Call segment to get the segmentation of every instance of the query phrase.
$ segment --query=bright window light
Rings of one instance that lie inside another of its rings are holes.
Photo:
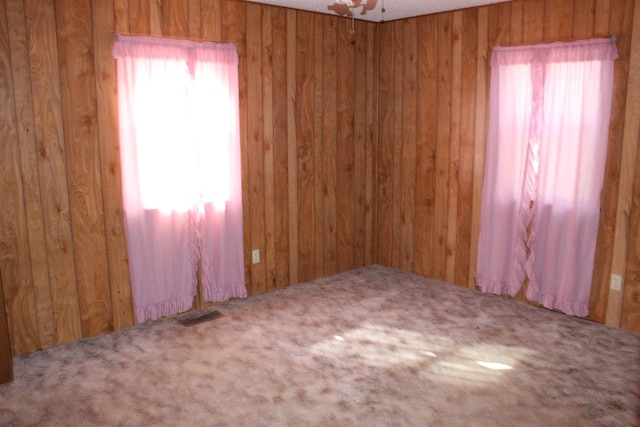
[[[141,201],[146,209],[157,209],[164,212],[179,211],[183,212],[195,208],[194,203],[201,204],[212,203],[218,209],[224,209],[230,193],[228,141],[224,138],[231,119],[229,112],[228,88],[205,71],[194,76],[187,72],[184,60],[163,59],[149,69],[144,78],[137,79],[135,88],[137,101],[134,113]]]

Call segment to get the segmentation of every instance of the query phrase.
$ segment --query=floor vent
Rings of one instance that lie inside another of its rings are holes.
[[[184,326],[191,326],[199,324],[208,321],[215,319],[223,315],[218,311],[213,311],[196,317],[183,319],[178,321]]]

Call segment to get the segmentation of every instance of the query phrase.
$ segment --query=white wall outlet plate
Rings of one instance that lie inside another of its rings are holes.
[[[612,290],[620,291],[622,286],[622,276],[620,275],[612,274],[611,276],[611,280],[610,285]]]

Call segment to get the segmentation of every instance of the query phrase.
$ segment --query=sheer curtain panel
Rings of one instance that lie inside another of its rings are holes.
[[[489,134],[487,144],[477,275],[477,284],[485,292],[515,295],[528,276],[527,298],[571,315],[587,316],[590,295],[600,204],[600,199],[606,156],[613,87],[613,61],[618,57],[614,41],[608,38],[574,42],[512,47],[495,47],[492,57]]]
[[[197,288],[199,267],[201,274],[203,296],[206,301],[217,301],[246,296],[244,273],[238,90],[238,58],[234,45],[192,41],[116,35],[112,54],[117,58],[121,166],[125,224],[135,312],[138,323],[191,309]]]

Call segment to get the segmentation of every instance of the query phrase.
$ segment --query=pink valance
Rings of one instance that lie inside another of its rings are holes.
[[[136,36],[125,36],[116,34],[114,37],[114,45],[112,51],[113,56],[117,58],[133,57],[136,58],[148,58],[169,59],[190,58],[211,61],[217,61],[237,66],[238,62],[237,50],[233,44],[212,42],[172,39],[167,44],[167,39],[154,37]]]
[[[594,61],[599,61],[614,60],[618,58],[618,51],[612,39],[604,38],[600,39],[583,40],[574,42],[557,42],[544,44],[505,47],[497,46],[493,50],[491,66],[542,63],[552,63]]]

